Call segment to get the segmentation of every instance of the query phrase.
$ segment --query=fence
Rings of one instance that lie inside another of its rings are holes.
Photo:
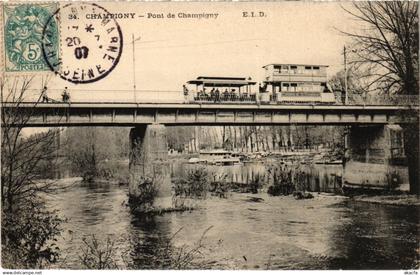
[[[381,94],[375,95],[368,95],[352,94],[348,96],[348,105],[373,105],[406,106],[419,106],[419,95],[385,95]]]

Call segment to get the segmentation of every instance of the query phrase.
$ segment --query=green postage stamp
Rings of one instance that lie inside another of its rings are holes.
[[[58,8],[58,3],[52,3],[3,4],[3,35],[5,72],[31,72],[48,71],[50,69],[45,60],[42,47],[43,34],[46,24],[49,23],[49,35],[47,36],[51,45],[56,48],[56,52],[59,53],[59,29],[57,21],[54,15]],[[58,60],[59,56],[54,57]]]

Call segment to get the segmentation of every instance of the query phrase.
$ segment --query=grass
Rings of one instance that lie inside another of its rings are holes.
[[[179,270],[192,269],[208,269],[213,262],[205,260],[204,254],[207,249],[206,236],[213,226],[211,226],[204,230],[199,239],[191,245],[176,245],[176,239],[181,233],[183,229],[182,227],[172,235],[166,238],[163,236],[158,237],[153,244],[153,251],[146,252],[141,249],[136,249],[136,247],[142,247],[145,243],[144,237],[137,235],[131,240],[126,237],[120,239],[122,242],[135,244],[129,247],[125,250],[119,252],[116,246],[116,242],[115,237],[107,236],[106,240],[101,240],[94,234],[83,237],[83,242],[79,249],[79,260],[82,268],[91,270],[124,269],[134,270],[143,269],[175,269]]]

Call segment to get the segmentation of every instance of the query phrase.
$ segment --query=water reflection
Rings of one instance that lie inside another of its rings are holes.
[[[175,161],[171,163],[171,178],[185,177],[187,171],[200,167],[204,167],[212,174],[216,177],[223,175],[227,175],[227,181],[231,183],[238,183],[248,185],[258,177],[267,186],[272,183],[273,180],[268,171],[268,167],[275,167],[279,165],[275,163],[266,163],[260,162],[250,163],[246,163],[242,165],[224,166],[190,164],[183,162]],[[341,188],[340,179],[342,175],[342,165],[320,165],[316,164],[308,165],[302,165],[298,164],[290,165],[291,164],[283,166],[289,169],[305,173],[306,179],[305,184],[306,190],[316,192],[341,193]]]
[[[171,252],[172,248],[171,245],[171,226],[170,219],[162,219],[162,217],[154,216],[146,216],[132,215],[130,235],[127,245],[130,245],[129,256],[126,260],[130,269],[170,269]]]

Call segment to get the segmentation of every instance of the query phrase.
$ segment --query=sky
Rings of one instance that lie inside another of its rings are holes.
[[[329,64],[328,74],[332,75],[343,68],[342,47],[349,41],[338,30],[351,30],[356,24],[340,6],[349,4],[334,2],[307,2],[213,3],[192,2],[188,3],[170,2],[133,2],[125,3],[99,2],[111,13],[136,13],[136,19],[117,19],[123,33],[124,43],[120,61],[109,75],[94,83],[77,85],[53,76],[49,83],[49,90],[59,89],[57,97],[64,87],[74,91],[75,95],[83,93],[83,99],[95,101],[104,97],[125,97],[132,91],[135,75],[137,90],[181,91],[184,83],[199,76],[238,76],[251,77],[257,81],[261,81],[264,73],[262,66],[271,63]],[[171,11],[177,18],[178,13],[218,13],[217,19],[167,19],[157,19],[147,18],[147,13],[162,14],[166,16]],[[244,12],[263,12],[265,17],[242,17]],[[135,43],[135,73],[133,69],[133,47],[131,43],[132,35],[138,39]],[[138,15],[146,15],[139,19]]]

